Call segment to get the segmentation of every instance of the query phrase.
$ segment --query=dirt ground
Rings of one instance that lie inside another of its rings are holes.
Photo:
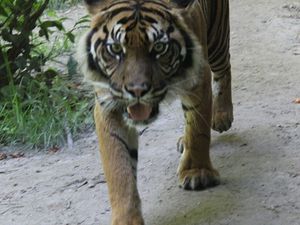
[[[176,151],[176,142],[183,130],[183,118],[178,100],[165,109],[159,119],[146,130],[141,137],[138,176],[138,185],[143,204],[143,210],[146,224],[151,225],[300,225],[300,104],[293,103],[294,99],[300,96],[300,0],[249,0],[245,1],[231,0],[231,26],[234,112],[235,119],[231,130],[221,134],[213,132],[211,145],[212,159],[222,178],[221,185],[208,190],[197,192],[182,191],[177,185],[176,170],[180,155]],[[90,133],[75,143],[74,149],[65,149],[57,153],[27,153],[24,157],[16,159],[10,158],[0,161],[0,225],[108,225],[110,220],[110,208],[108,200],[107,188],[101,167],[95,133]]]

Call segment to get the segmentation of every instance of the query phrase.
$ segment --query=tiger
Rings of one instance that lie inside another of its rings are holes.
[[[181,102],[184,118],[184,135],[179,138],[178,147],[182,152],[177,172],[180,187],[185,190],[200,190],[215,186],[220,184],[220,174],[213,166],[210,157],[209,151],[211,136],[211,128],[219,132],[227,131],[231,127],[233,120],[233,109],[231,89],[230,38],[229,9],[229,0],[85,0],[85,4],[91,17],[90,27],[79,43],[78,58],[85,80],[93,86],[95,97],[94,117],[96,133],[98,138],[102,165],[109,191],[109,197],[112,211],[111,218],[111,225],[141,225],[145,223],[142,213],[141,202],[137,186],[138,136],[137,126],[151,123],[159,116],[161,103],[166,99],[176,95]]]

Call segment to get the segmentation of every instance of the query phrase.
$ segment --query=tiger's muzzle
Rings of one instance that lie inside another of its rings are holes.
[[[124,96],[126,99],[126,107],[124,107],[124,114],[126,119],[135,124],[147,124],[153,121],[158,116],[159,112],[159,104],[164,98],[167,92],[166,86],[155,89],[148,83],[143,83],[141,84],[132,84],[126,85],[123,89]]]

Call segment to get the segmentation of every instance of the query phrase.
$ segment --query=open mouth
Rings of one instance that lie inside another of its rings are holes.
[[[138,123],[141,122],[150,122],[158,113],[158,105],[150,105],[141,103],[137,103],[133,105],[127,107],[127,117],[133,121]]]
[[[166,95],[167,91],[165,89],[163,92],[153,97],[151,103],[144,102],[138,101],[123,108],[124,115],[127,120],[131,123],[138,125],[138,124],[143,125],[148,124],[154,121],[157,117],[159,113],[159,104],[163,99]]]
[[[136,104],[128,107],[127,106],[127,111],[130,119],[131,119],[135,121],[143,121],[149,119],[150,116],[152,111],[152,106],[139,103]]]

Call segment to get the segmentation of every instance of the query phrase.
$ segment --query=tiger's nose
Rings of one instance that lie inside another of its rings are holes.
[[[125,90],[129,93],[134,97],[141,97],[148,93],[150,91],[151,87],[152,86],[148,83],[146,82],[142,82],[144,83],[138,84],[130,83],[126,85],[125,86]]]

